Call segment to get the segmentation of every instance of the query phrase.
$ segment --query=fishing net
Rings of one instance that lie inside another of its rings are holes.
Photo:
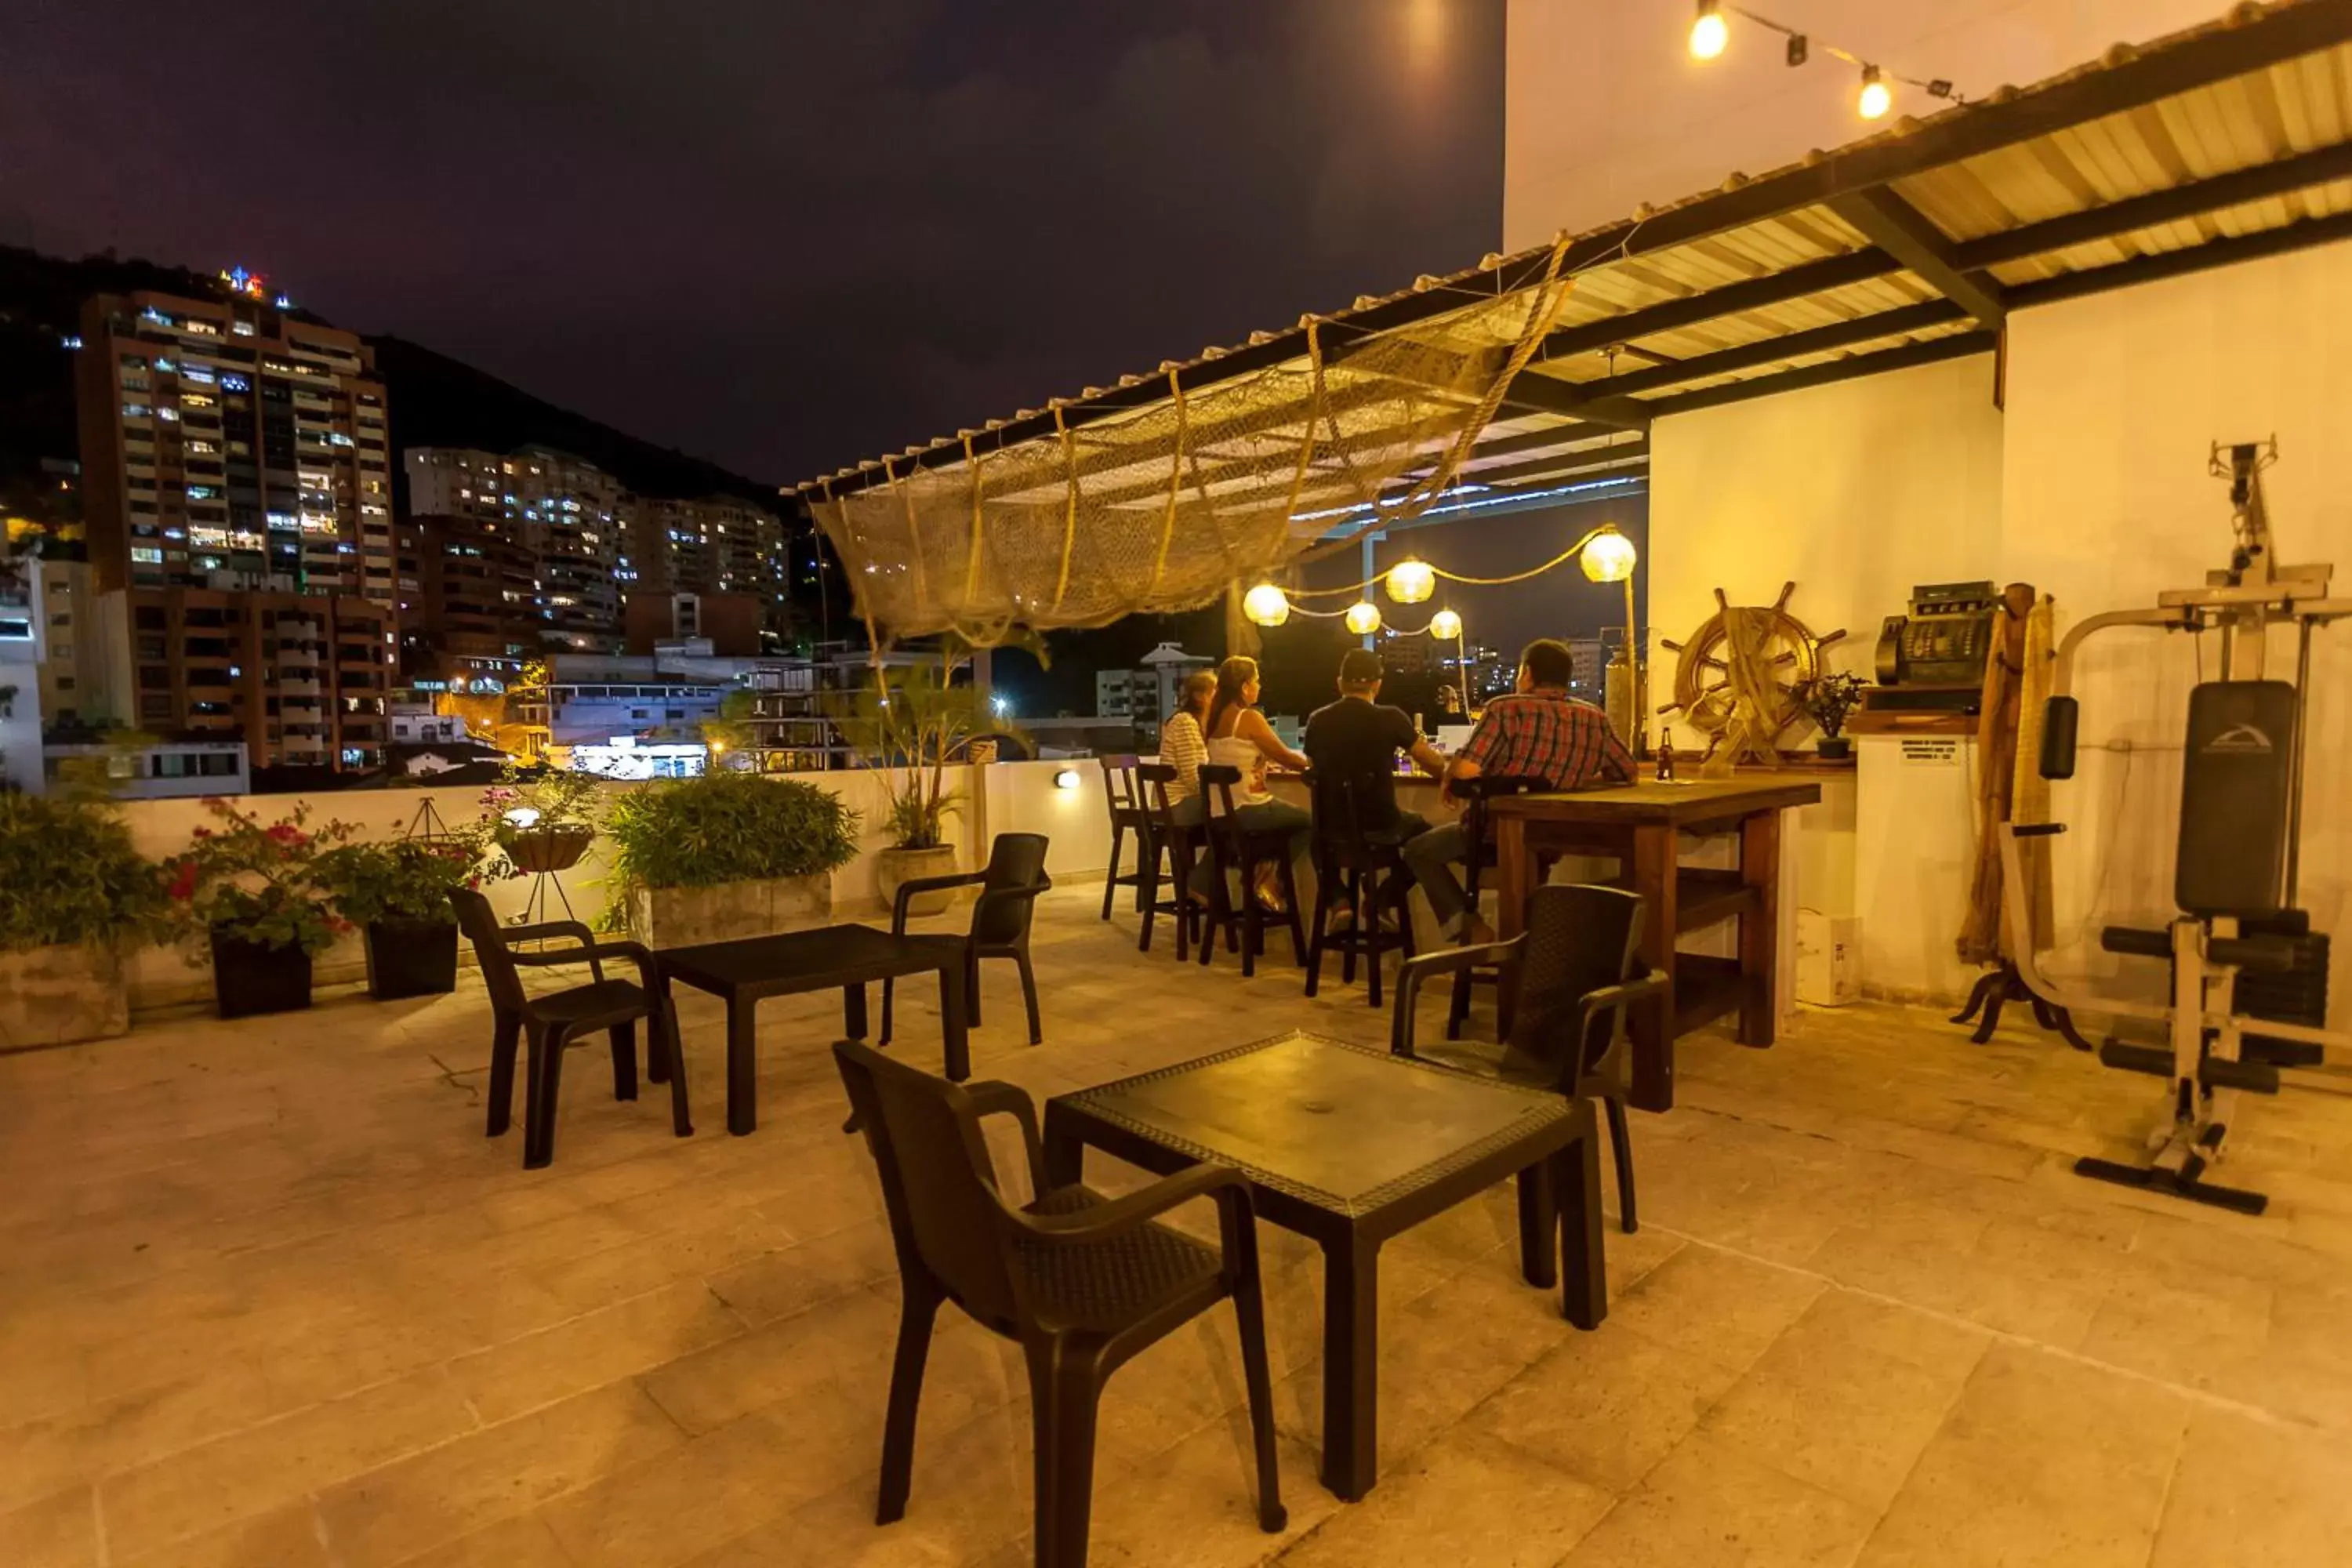
[[[1412,517],[1444,491],[1510,382],[1538,347],[1569,290],[1556,247],[1549,270],[1532,288],[1466,297],[1462,309],[1370,335],[1308,318],[1306,353],[1252,374],[1218,379],[1217,353],[1190,366],[1162,366],[1165,395],[1125,412],[1056,404],[1050,434],[1001,446],[992,432],[965,432],[956,461],[925,468],[909,458],[885,461],[883,480],[845,495],[819,494],[812,510],[845,567],[862,615],[881,638],[956,632],[978,647],[994,646],[1019,630],[1099,626],[1133,614],[1192,610],[1294,562],[1331,526],[1324,515],[1376,503],[1381,523]]]

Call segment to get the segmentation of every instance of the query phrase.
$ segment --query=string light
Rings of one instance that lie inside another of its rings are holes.
[[[1459,615],[1449,609],[1441,609],[1433,617],[1428,629],[1429,635],[1441,640],[1458,640],[1462,636],[1463,623]]]
[[[1697,12],[1688,37],[1689,53],[1700,61],[1712,60],[1726,53],[1730,37],[1726,11],[1785,37],[1785,62],[1790,68],[1807,64],[1816,44],[1822,52],[1862,70],[1862,84],[1856,98],[1857,113],[1867,121],[1883,119],[1893,106],[1893,83],[1898,81],[1919,89],[1932,97],[1958,104],[1968,101],[1949,79],[1916,79],[1891,71],[1853,53],[1742,5],[1723,6],[1720,0],[1698,0]]]
[[[1408,605],[1424,602],[1433,595],[1436,574],[1428,564],[1415,558],[1409,558],[1391,568],[1387,574],[1385,586],[1389,597],[1395,603]]]
[[[1368,599],[1357,602],[1345,612],[1344,623],[1349,632],[1360,636],[1368,636],[1377,631],[1381,624],[1381,613],[1376,605]]]
[[[1892,98],[1891,90],[1882,77],[1879,68],[1874,65],[1867,65],[1863,68],[1862,82],[1857,101],[1858,111],[1864,120],[1876,120],[1885,116],[1891,107]]]
[[[1272,583],[1263,583],[1249,590],[1244,599],[1243,606],[1245,616],[1255,625],[1270,627],[1283,626],[1290,616],[1291,605],[1282,589]]]
[[[1728,41],[1727,23],[1720,13],[1719,0],[1698,0],[1697,14],[1689,34],[1689,50],[1693,57],[1701,60],[1712,60],[1722,54]]]

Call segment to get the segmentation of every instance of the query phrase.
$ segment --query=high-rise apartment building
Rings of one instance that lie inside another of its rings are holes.
[[[436,515],[499,521],[513,529],[534,562],[533,613],[543,646],[558,650],[609,651],[619,647],[623,560],[633,499],[618,481],[590,462],[544,447],[530,447],[508,455],[456,447],[410,447],[402,455],[409,483],[409,513],[414,517]]]
[[[139,729],[191,737],[246,741],[252,765],[370,769],[383,763],[386,698],[391,689],[394,647],[394,609],[373,599],[334,595],[171,587],[100,595],[98,634],[128,650],[129,688],[119,716]]]
[[[76,665],[100,658],[106,679],[73,671],[80,707],[148,731],[246,742],[253,766],[372,767],[383,762],[384,704],[395,645],[395,560],[385,394],[368,347],[357,335],[299,320],[256,279],[240,274],[214,300],[145,292],[95,297],[84,305],[77,373],[82,497],[91,591],[73,629]]]
[[[394,550],[384,389],[373,374],[372,351],[354,334],[299,321],[279,308],[239,291],[208,301],[148,292],[95,297],[84,305],[77,372],[85,531],[98,590],[251,587],[394,601]]]
[[[781,631],[785,615],[788,572],[785,525],[778,515],[737,498],[713,496],[693,500],[641,499],[633,510],[627,564],[629,590],[653,593],[747,594],[761,599],[765,625]]]
[[[402,519],[396,528],[402,674],[406,680],[432,680],[446,688],[502,689],[514,684],[525,663],[538,655],[541,646],[534,557],[521,541],[519,525],[477,516],[419,515]]]

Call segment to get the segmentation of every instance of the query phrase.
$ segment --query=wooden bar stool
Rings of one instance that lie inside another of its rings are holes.
[[[1136,907],[1139,912],[1143,906],[1144,862],[1148,847],[1144,805],[1135,780],[1139,759],[1131,753],[1100,757],[1111,831],[1111,841],[1100,919],[1109,921],[1117,889],[1123,886],[1136,889]],[[1125,837],[1130,831],[1136,835],[1138,845],[1138,866],[1136,871],[1121,874],[1119,868]]]

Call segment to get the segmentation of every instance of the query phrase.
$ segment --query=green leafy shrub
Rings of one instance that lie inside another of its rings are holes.
[[[102,802],[0,793],[0,950],[19,951],[56,944],[120,945],[160,931],[166,902],[158,868],[140,856],[119,813]]]
[[[807,782],[727,771],[682,781],[656,782],[621,796],[612,808],[604,827],[612,845],[616,908],[635,889],[710,886],[728,882],[813,875],[840,868],[855,858],[858,816],[830,792]]]
[[[203,802],[222,826],[194,828],[189,851],[166,864],[173,917],[193,963],[206,961],[210,938],[216,934],[271,948],[298,947],[315,955],[350,925],[333,912],[319,869],[324,856],[355,831],[349,824],[331,821],[314,830],[309,826],[310,806],[300,802],[273,825],[217,797]]]
[[[482,858],[490,835],[486,827],[443,836],[340,845],[320,856],[317,879],[343,919],[361,925],[389,921],[456,923],[447,894],[455,888],[476,886],[483,879]]]

